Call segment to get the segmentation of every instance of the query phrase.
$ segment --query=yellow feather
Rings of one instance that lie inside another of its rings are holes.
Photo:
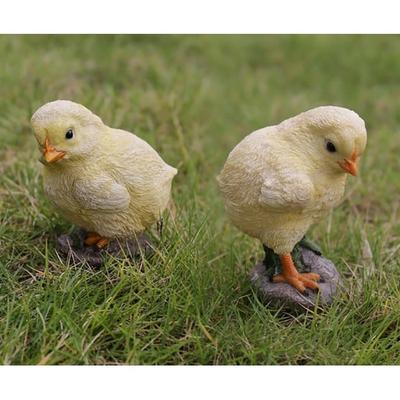
[[[65,157],[53,163],[45,163],[43,170],[44,186],[46,194],[55,207],[66,219],[88,231],[92,231],[108,238],[127,237],[142,231],[160,219],[170,200],[172,180],[178,171],[165,163],[155,150],[147,143],[132,133],[107,127],[100,119],[81,105],[67,101],[59,100],[42,106],[32,117],[32,126],[39,145],[43,146],[46,139],[59,151],[65,152]],[[65,131],[73,129],[74,137],[68,141],[65,136]]]
[[[325,106],[316,108],[284,121],[280,124],[258,130],[244,138],[231,152],[218,178],[219,185],[227,212],[234,225],[247,234],[259,239],[278,254],[290,253],[312,224],[320,219],[332,208],[338,205],[344,194],[346,175],[338,162],[350,157],[354,150],[359,157],[364,150],[366,143],[366,133],[364,121],[355,113],[342,107]],[[326,150],[327,140],[335,143],[337,150],[333,155]]]

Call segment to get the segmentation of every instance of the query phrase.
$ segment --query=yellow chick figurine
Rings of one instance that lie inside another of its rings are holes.
[[[245,137],[231,152],[218,179],[227,212],[234,225],[247,234],[258,239],[267,247],[280,257],[281,273],[273,277],[273,282],[287,282],[303,293],[306,288],[317,289],[320,275],[312,273],[299,273],[293,261],[291,253],[295,246],[304,236],[312,224],[318,221],[340,202],[343,196],[347,174],[357,175],[357,163],[366,146],[367,138],[365,123],[356,113],[345,108],[333,106],[322,106],[310,110],[288,119],[277,125],[260,129]]]
[[[58,100],[43,105],[32,116],[31,123],[36,139],[43,154],[41,161],[44,165],[43,172],[45,193],[58,211],[68,220],[86,230],[88,234],[85,241],[85,245],[95,245],[100,248],[105,247],[111,238],[128,238],[141,232],[160,219],[170,200],[172,179],[177,174],[177,170],[165,163],[155,150],[146,142],[130,132],[111,128],[105,125],[100,118],[82,105],[67,100]]]

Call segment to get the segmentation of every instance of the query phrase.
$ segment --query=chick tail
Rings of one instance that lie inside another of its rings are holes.
[[[170,168],[168,168],[170,173],[171,178],[175,177],[177,175],[178,171],[177,169],[171,166],[167,166]]]

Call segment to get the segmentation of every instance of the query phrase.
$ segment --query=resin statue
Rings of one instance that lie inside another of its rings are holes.
[[[323,106],[304,112],[277,125],[260,129],[245,137],[231,152],[218,178],[220,190],[224,199],[227,212],[234,225],[247,234],[260,240],[264,246],[266,256],[265,260],[273,282],[286,282],[302,293],[308,288],[317,289],[320,275],[312,272],[303,272],[302,258],[299,254],[299,246],[314,249],[313,245],[307,242],[304,237],[311,225],[322,218],[341,201],[344,193],[347,174],[357,175],[358,162],[366,146],[367,136],[364,121],[354,112],[345,108],[333,106]]]
[[[130,132],[111,128],[105,125],[100,118],[82,105],[67,100],[57,100],[44,105],[35,112],[31,120],[31,124],[42,154],[44,188],[47,196],[55,207],[66,219],[84,229],[88,233],[84,241],[87,246],[105,247],[111,239],[126,238],[135,236],[142,232],[160,219],[170,200],[172,179],[177,173],[176,169],[166,164],[155,150],[146,142]]]

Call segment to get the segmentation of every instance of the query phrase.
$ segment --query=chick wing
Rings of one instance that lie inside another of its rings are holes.
[[[130,196],[126,188],[116,182],[111,178],[105,175],[101,175],[95,179],[80,179],[75,182],[72,193],[74,198],[82,209],[86,210],[99,211],[106,213],[114,213],[128,209],[130,201]]]
[[[264,178],[261,185],[259,198],[258,199],[260,205],[274,210],[275,211],[299,211],[307,209],[313,204],[314,194],[314,186],[310,179],[305,174],[294,172],[276,175],[272,174]]]

